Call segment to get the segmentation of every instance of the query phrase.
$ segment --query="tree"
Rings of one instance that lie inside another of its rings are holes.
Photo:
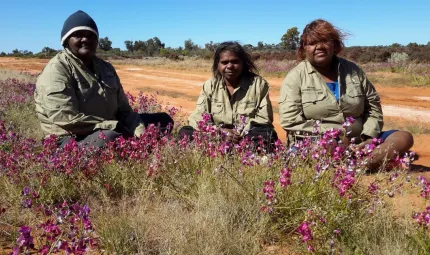
[[[134,46],[133,47],[134,51],[139,51],[143,53],[146,53],[147,52],[147,48],[146,41],[143,41],[139,40],[134,42]]]
[[[58,51],[49,47],[44,47],[41,51],[41,53],[45,53],[49,54],[51,53],[55,53]]]
[[[295,50],[298,48],[299,42],[299,34],[300,34],[297,28],[298,27],[293,27],[289,29],[288,29],[286,33],[282,36],[281,40],[281,44],[284,49],[291,50]]]
[[[157,37],[155,37],[153,38],[154,44],[158,50],[164,48],[165,46],[165,44],[161,42],[161,40]]]
[[[257,45],[257,49],[260,51],[264,49],[264,45],[263,41],[259,41]]]
[[[128,51],[133,53],[134,51],[134,46],[133,41],[129,40],[126,40],[125,42],[124,40],[125,46]]]
[[[215,46],[217,45],[212,42],[214,41],[210,41],[210,42],[205,44],[205,49],[211,52],[214,52],[217,46]]]
[[[99,41],[99,48],[105,51],[108,51],[112,49],[112,41],[110,41],[108,37],[103,37],[105,38],[100,38]]]
[[[251,44],[246,44],[242,46],[246,51],[251,52],[249,51],[254,51],[255,47]]]
[[[420,46],[415,42],[412,42],[408,44],[407,47],[410,48],[415,48]]]
[[[185,50],[190,51],[194,50],[198,48],[198,46],[193,43],[191,39],[189,39],[185,41],[184,44],[184,48]]]
[[[3,50],[0,54],[1,57],[2,55],[2,57],[7,55]]]
[[[22,50],[24,51],[20,51],[21,54],[27,56],[33,55],[33,52],[28,50]]]
[[[40,54],[46,56],[44,57],[52,56],[57,53],[57,50],[53,49],[49,47],[45,47],[41,50]]]

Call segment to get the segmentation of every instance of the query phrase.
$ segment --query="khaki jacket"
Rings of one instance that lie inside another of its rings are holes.
[[[251,123],[266,124],[272,126],[273,118],[273,112],[271,102],[269,96],[269,85],[261,76],[255,75],[248,77],[242,77],[238,87],[234,91],[230,100],[227,89],[222,79],[218,80],[214,78],[208,80],[203,84],[203,88],[197,101],[197,107],[189,117],[189,123],[193,128],[198,129],[198,122],[202,120],[202,114],[207,113],[211,114],[214,125],[224,124],[237,126],[243,124],[239,116],[246,116],[245,125],[242,131],[242,136],[250,129]]]
[[[312,132],[317,119],[321,121],[320,128],[320,133],[331,128],[342,128],[342,124],[346,117],[353,117],[355,120],[353,124],[345,130],[349,137],[358,137],[365,135],[372,137],[378,137],[381,131],[383,124],[383,116],[380,99],[374,87],[368,79],[363,71],[355,64],[347,60],[340,58],[335,58],[338,68],[338,79],[340,90],[340,99],[338,103],[334,95],[330,90],[321,76],[308,61],[304,60],[289,72],[282,84],[279,102],[280,105],[279,110],[281,126],[288,131],[293,131]]]
[[[76,57],[67,49],[65,49],[52,58],[37,79],[35,94],[36,112],[42,128],[46,133],[60,136],[68,134],[83,135],[87,135],[99,129],[107,129],[114,130],[117,126],[119,122],[137,136],[144,132],[144,126],[139,115],[132,110],[127,99],[119,79],[112,64],[95,57],[93,61],[95,69],[95,74],[87,69],[80,60]]]

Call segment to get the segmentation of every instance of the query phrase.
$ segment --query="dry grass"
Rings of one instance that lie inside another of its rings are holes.
[[[156,57],[151,58],[147,57],[148,58],[136,59],[112,60],[111,59],[111,63],[117,65],[134,65],[138,66],[141,65],[148,66],[156,68],[179,70],[198,72],[207,72],[211,70],[212,61],[198,58],[185,58],[182,60],[171,60],[166,58]]]
[[[213,60],[207,60],[198,58],[194,58],[186,57],[180,60],[171,60],[166,58],[156,57],[152,58],[133,59],[111,60],[111,63],[117,65],[132,65],[137,66],[141,65],[145,66],[149,66],[153,68],[168,69],[188,71],[199,72],[210,72],[213,64]],[[295,65],[295,61],[272,61],[258,60],[254,62],[256,64],[260,74],[265,77],[275,77],[280,78],[285,77],[288,71]]]
[[[248,199],[243,189],[235,183],[232,179],[221,176],[216,177],[208,173],[202,174],[191,188],[186,186],[192,179],[180,181],[175,185],[180,191],[165,188],[161,194],[143,190],[135,196],[123,199],[120,203],[108,204],[98,207],[92,206],[97,213],[95,217],[95,224],[108,254],[261,254],[263,250],[258,240],[265,231],[268,216],[254,209],[259,207],[258,201]],[[187,162],[194,162],[201,157],[189,155]],[[207,169],[211,164],[203,166]],[[191,193],[186,192],[190,188]],[[181,183],[185,187],[180,187]]]
[[[384,130],[390,130],[392,129],[409,131],[412,135],[430,134],[430,126],[428,122],[418,120],[414,121],[405,119],[400,117],[395,117],[387,116],[385,117],[384,118]]]
[[[4,69],[0,69],[0,81],[4,81],[8,79],[17,79],[26,83],[35,83],[36,81],[37,76],[27,73],[13,70]]]

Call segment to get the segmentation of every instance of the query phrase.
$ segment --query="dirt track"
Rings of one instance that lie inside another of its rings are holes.
[[[166,104],[180,106],[184,113],[189,113],[194,109],[196,100],[200,92],[202,83],[211,76],[210,72],[199,72],[165,69],[143,66],[132,66],[120,65],[115,67],[125,89],[136,95],[140,91],[151,93],[158,91],[159,95],[158,98]],[[430,88],[396,87],[389,87],[376,83],[375,85],[381,97],[384,109],[384,115],[389,116],[400,117],[398,121],[417,121],[429,123],[430,127]],[[35,73],[39,73],[47,63],[47,60],[29,59],[0,58],[0,69],[7,69],[20,70]],[[430,134],[422,134],[415,136],[415,145],[413,150],[420,154],[420,159],[415,163],[426,167],[430,167],[430,144],[427,142],[430,138]],[[276,112],[277,110],[277,102],[282,78],[266,78],[271,87],[270,96]],[[275,127],[281,139],[285,140],[285,134],[279,126],[279,117],[275,112]]]

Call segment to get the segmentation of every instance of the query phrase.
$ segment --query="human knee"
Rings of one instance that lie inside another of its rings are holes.
[[[414,141],[413,137],[411,133],[407,131],[397,131],[388,137],[386,141],[392,143],[395,149],[401,152],[402,153],[407,151],[414,145]]]
[[[400,138],[405,149],[405,150],[409,150],[414,144],[414,139],[411,133],[407,131],[398,131]]]
[[[163,124],[161,125],[166,126],[170,124],[172,125],[174,124],[174,120],[172,119],[170,115],[164,112],[161,112],[159,116],[160,120],[160,124]]]
[[[178,132],[178,137],[179,139],[183,139],[185,136],[189,138],[190,139],[192,139],[193,134],[195,130],[193,127],[189,126],[183,126]]]
[[[277,134],[275,130],[270,126],[268,125],[263,125],[265,126],[261,126],[255,127],[250,129],[247,135],[247,137],[252,138],[250,139],[255,139],[259,137],[266,141],[273,141],[278,139]]]
[[[121,134],[115,131],[111,130],[104,130],[99,132],[103,133],[102,139],[108,141],[106,142],[110,141],[113,141],[120,136],[121,136]]]

